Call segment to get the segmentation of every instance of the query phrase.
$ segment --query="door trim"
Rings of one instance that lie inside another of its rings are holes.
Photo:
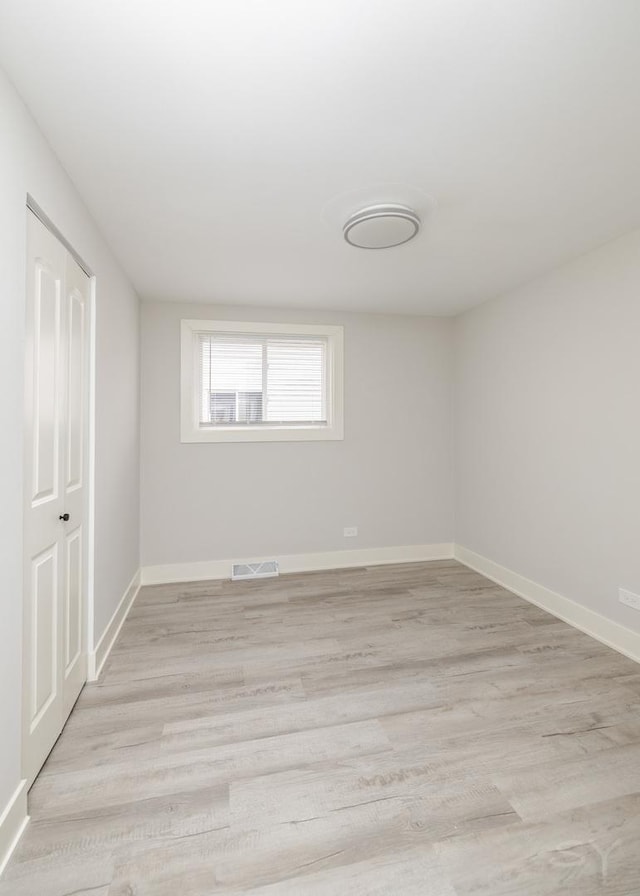
[[[87,444],[87,474],[88,478],[86,504],[87,542],[87,587],[85,633],[88,664],[87,673],[87,680],[92,680],[89,676],[91,661],[95,648],[95,562],[95,461],[96,427],[96,275],[90,274],[89,298],[88,343],[88,397],[87,430],[86,434]]]
[[[29,193],[27,193],[26,202],[26,206],[41,222],[64,247],[67,250],[90,279],[96,277],[91,269],[64,236]]]

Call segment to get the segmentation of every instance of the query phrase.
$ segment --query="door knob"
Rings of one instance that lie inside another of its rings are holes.
[[[67,522],[70,518],[70,514],[69,513],[65,513],[59,516],[59,520]]]

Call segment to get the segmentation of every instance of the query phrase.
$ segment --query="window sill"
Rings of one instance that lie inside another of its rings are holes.
[[[208,428],[183,428],[181,435],[181,443],[253,442],[278,441],[334,441],[343,440],[343,432],[342,427],[334,426],[302,426],[298,427],[277,426],[227,427],[218,429]]]

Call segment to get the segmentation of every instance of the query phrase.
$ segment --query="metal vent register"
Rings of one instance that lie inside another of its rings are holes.
[[[240,563],[232,565],[232,571],[231,580],[240,580],[258,578],[273,577],[279,575],[279,569],[277,561],[272,560],[253,563]]]

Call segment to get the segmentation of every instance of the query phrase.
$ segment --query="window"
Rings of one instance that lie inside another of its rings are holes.
[[[333,327],[216,321],[182,320],[182,442],[342,439],[342,409],[343,327]]]

